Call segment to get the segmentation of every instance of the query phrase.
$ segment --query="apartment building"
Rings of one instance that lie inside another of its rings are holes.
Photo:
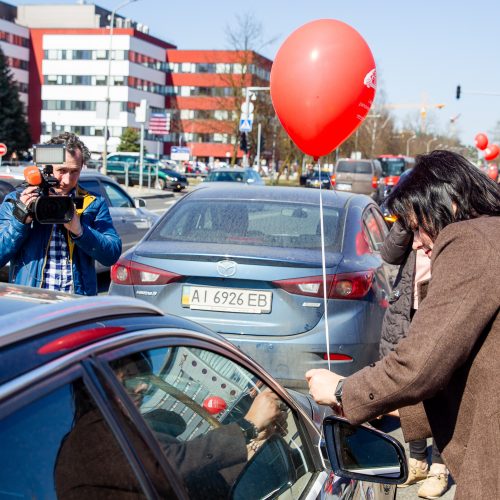
[[[166,51],[176,46],[148,34],[147,27],[117,16],[112,35],[109,28],[110,12],[91,4],[74,4],[70,5],[26,5],[18,7],[17,22],[29,26],[33,58],[30,74],[31,87],[29,113],[32,137],[44,141],[56,132],[69,131],[79,134],[92,152],[99,153],[104,150],[104,133],[106,118],[106,101],[109,91],[108,136],[108,152],[115,151],[125,127],[139,128],[134,111],[143,98],[147,101],[151,111],[165,110],[166,80],[167,70]],[[146,136],[145,145],[148,151],[157,151],[157,140],[162,140],[162,151],[164,136]]]
[[[28,97],[29,71],[29,29],[15,23],[17,7],[0,1],[0,47],[12,72],[13,77],[18,84],[19,94],[21,100],[27,108],[29,99]]]
[[[76,132],[97,156],[104,150],[104,132],[106,121],[108,125],[107,152],[115,152],[125,127],[139,128],[134,110],[145,99],[150,112],[170,112],[171,133],[167,135],[150,135],[146,129],[146,151],[169,155],[172,146],[189,146],[191,157],[204,161],[242,155],[238,148],[240,105],[245,96],[244,88],[253,86],[268,87],[272,61],[252,51],[204,50],[178,50],[174,44],[150,35],[147,27],[129,19],[116,15],[112,33],[110,27],[111,12],[94,4],[46,4],[13,6],[0,2],[0,45],[8,57],[24,101],[28,104],[28,118],[34,142],[44,141],[54,134],[64,131]],[[108,112],[106,102],[109,95]]]
[[[170,73],[168,77],[171,86],[166,105],[172,117],[172,132],[169,138],[173,145],[188,146],[192,156],[203,161],[214,159],[227,159],[233,156],[234,147],[238,145],[240,105],[245,96],[245,87],[268,87],[272,61],[252,51],[204,50],[167,50]],[[243,153],[238,149],[237,156],[241,157]]]

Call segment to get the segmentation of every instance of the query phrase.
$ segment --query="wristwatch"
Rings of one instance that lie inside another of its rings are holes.
[[[345,379],[340,379],[335,390],[335,397],[339,405],[342,405],[342,400],[343,384]]]
[[[245,438],[245,440],[247,444],[258,436],[259,432],[258,428],[251,422],[247,420],[244,417],[237,422],[242,431]]]
[[[31,214],[27,206],[18,199],[10,199],[6,200],[14,205],[13,214],[16,219],[23,224],[25,224],[27,219]]]

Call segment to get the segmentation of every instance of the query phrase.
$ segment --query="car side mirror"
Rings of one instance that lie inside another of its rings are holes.
[[[134,198],[134,204],[136,208],[143,208],[147,205],[145,200],[141,198]]]
[[[352,426],[346,419],[335,416],[327,416],[323,422],[323,427],[327,454],[335,474],[341,477],[388,484],[400,484],[406,481],[408,474],[407,461],[403,446],[395,439],[375,429],[364,426]]]

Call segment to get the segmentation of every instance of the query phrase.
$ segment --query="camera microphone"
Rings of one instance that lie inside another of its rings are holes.
[[[43,178],[41,172],[39,168],[35,166],[29,166],[24,169],[24,177],[26,181],[29,185],[38,186],[42,184],[43,180]]]

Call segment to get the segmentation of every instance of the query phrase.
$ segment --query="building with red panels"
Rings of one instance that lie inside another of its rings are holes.
[[[0,1],[0,48],[4,54],[7,64],[10,68],[13,78],[18,84],[19,95],[20,99],[27,108],[28,105],[29,59],[29,30],[25,27],[19,25],[15,23],[17,8],[9,4]]]
[[[170,139],[173,145],[190,147],[191,157],[208,162],[211,158],[224,160],[231,158],[237,148],[237,156],[241,157],[243,153],[238,148],[239,124],[241,104],[245,99],[245,87],[269,87],[272,61],[252,51],[204,50],[167,50],[167,58],[170,70],[168,77],[171,86],[166,101],[167,110],[171,113],[171,121],[172,125]]]
[[[140,125],[135,120],[135,108],[145,99],[151,111],[165,111],[168,68],[165,52],[175,46],[148,34],[147,27],[124,18],[116,17],[112,37],[109,27],[110,12],[92,4],[56,5],[24,5],[17,8],[17,22],[29,27],[31,42],[30,69],[29,73],[30,95],[28,114],[32,137],[35,142],[47,140],[52,134],[64,131],[74,132],[80,136],[90,150],[98,154],[104,150],[104,131],[106,119],[106,102],[108,91],[110,102],[108,116],[108,152],[115,151],[125,128],[130,127],[138,129]],[[145,145],[148,151],[156,151],[158,138],[164,141],[164,137],[154,137],[146,136]]]

